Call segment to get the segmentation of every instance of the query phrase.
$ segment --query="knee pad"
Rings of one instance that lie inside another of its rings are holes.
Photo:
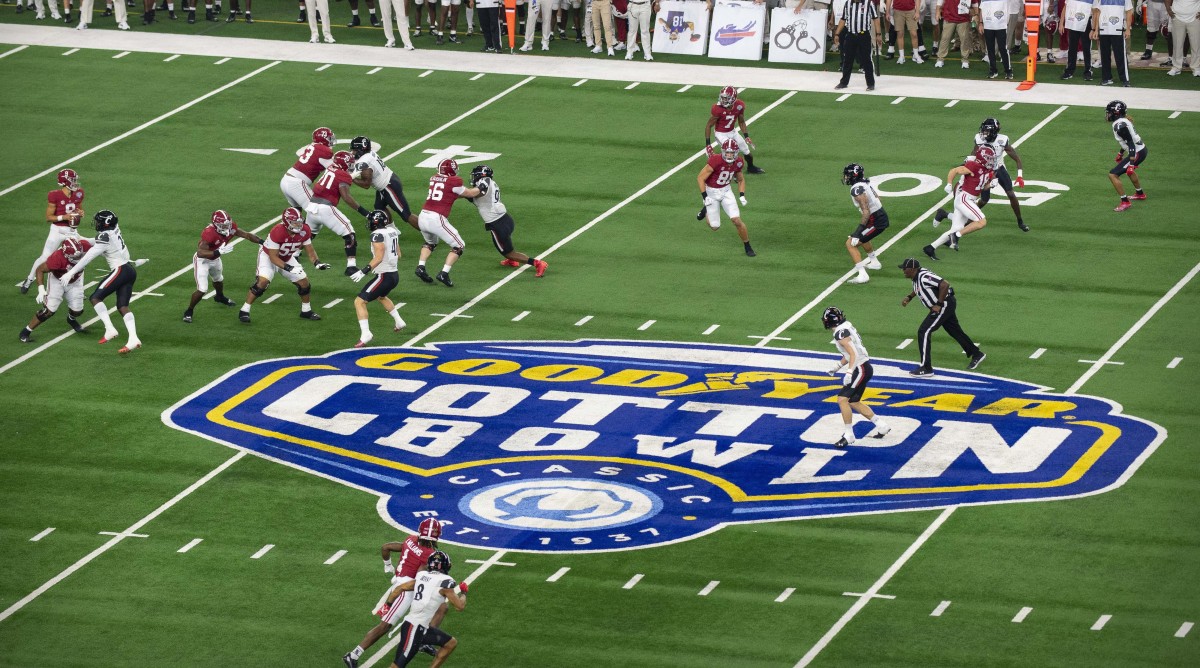
[[[311,291],[311,285],[305,286],[301,286],[297,285],[297,289],[298,295],[303,296],[309,295]]]
[[[40,322],[44,322],[54,315],[55,312],[47,309],[43,307],[43,308],[36,313],[35,316]]]
[[[452,247],[450,252],[457,254],[461,257],[465,251],[465,244],[464,246]]]
[[[348,255],[352,255],[356,249],[357,245],[357,242],[355,233],[351,233],[343,237],[345,250],[346,250]]]
[[[76,319],[80,317],[83,313],[82,309],[78,310],[68,309],[70,319]]]
[[[423,247],[431,251],[435,250],[438,244],[436,242],[434,243],[429,243],[427,242],[423,244]]]
[[[249,291],[257,297],[261,297],[265,293],[266,289],[265,287],[259,287],[257,281],[250,286]]]

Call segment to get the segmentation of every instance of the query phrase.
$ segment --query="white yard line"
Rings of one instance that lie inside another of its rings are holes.
[[[0,54],[0,58],[3,58],[21,51],[29,47],[26,45],[20,45],[5,52]]]
[[[1177,367],[1183,361],[1183,357],[1174,357],[1172,361],[1167,364],[1166,368],[1173,369]]]
[[[561,579],[561,578],[572,569],[569,567],[563,567],[547,578],[546,582],[556,582]]]
[[[1112,619],[1112,615],[1108,614],[1104,614],[1099,617],[1095,623],[1091,626],[1090,630],[1095,631],[1099,631],[1103,629],[1108,622]]]
[[[201,543],[203,539],[199,538],[195,538],[177,550],[177,553],[185,553],[189,551]]]
[[[65,579],[172,507],[246,455],[246,451],[239,451],[214,469],[150,513],[79,560],[0,613],[0,623],[11,616],[54,586]]]
[[[512,322],[518,322],[522,320],[526,317],[532,313],[529,311],[523,311],[511,319]]]
[[[1042,348],[1037,348],[1029,357],[1029,359],[1039,359],[1048,349]]]
[[[250,558],[255,560],[260,559],[267,554],[267,553],[276,546],[273,544],[266,544],[251,556]]]
[[[215,89],[155,118],[117,136],[99,144],[35,175],[8,187],[0,191],[0,197],[37,180],[121,140],[136,134],[205,100],[248,80],[261,73],[277,65],[283,61],[272,61],[272,62]]]
[[[343,549],[336,552],[323,562],[323,565],[331,565],[335,563],[348,553],[348,551]]]
[[[1012,623],[1022,623],[1026,618],[1034,609],[1026,606],[1021,608],[1012,619]]]
[[[41,540],[47,536],[54,531],[55,531],[55,527],[50,527],[45,529],[29,539],[30,542],[37,542]]]
[[[698,592],[697,596],[707,596],[719,585],[719,581],[710,581],[705,587]]]
[[[1103,361],[1110,358],[1122,347],[1200,271],[1200,263],[1198,263],[1140,318],[1108,351],[1073,384],[1066,390],[1065,394],[1075,394],[1098,370],[1104,366]],[[868,593],[877,592],[954,512],[956,507],[950,507],[943,510],[938,516],[900,557],[880,578]],[[809,651],[796,665],[797,668],[808,665],[820,652],[861,609],[869,599],[865,597],[859,599]],[[1096,623],[1102,625],[1101,620],[1107,623],[1107,618],[1103,617]]]
[[[930,614],[930,616],[935,617],[940,617],[948,608],[951,604],[951,601],[947,600],[945,601],[941,601]]]
[[[631,589],[639,583],[643,578],[644,574],[639,573],[630,578],[623,586],[622,588],[627,590]]]

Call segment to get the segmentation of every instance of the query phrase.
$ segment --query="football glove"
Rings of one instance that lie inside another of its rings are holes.
[[[134,267],[139,267],[151,261],[147,258],[140,258],[133,260]]]
[[[1123,151],[1119,151],[1114,160],[1114,162],[1118,163],[1122,161],[1124,157],[1124,151],[1122,150]]]
[[[295,272],[296,266],[288,262],[283,265],[282,270],[286,272]]]
[[[36,304],[40,305],[44,305],[47,294],[46,289],[44,285],[38,285],[37,295],[35,299]]]
[[[1016,186],[1019,187],[1023,188],[1025,186],[1025,182],[1022,176],[1018,176],[1015,181]]]
[[[836,376],[839,371],[842,367],[843,363],[839,362],[837,365],[829,369],[827,372],[830,376]]]
[[[394,574],[395,570],[394,565],[390,559],[388,560],[384,560],[384,570],[385,574]]]
[[[359,269],[353,274],[349,277],[352,282],[357,283],[361,282],[365,277],[366,275],[363,270]]]
[[[65,285],[70,283],[79,273],[75,269],[66,271],[61,278],[60,276],[60,281]]]
[[[705,196],[703,202],[704,202],[704,206],[707,207],[712,206],[713,202],[712,198],[708,196]]]
[[[747,145],[750,150],[749,153],[753,153],[756,149],[756,143],[747,136],[745,138]]]
[[[231,245],[227,245],[213,250],[217,258],[219,258],[232,252],[234,247]]]
[[[740,195],[739,198],[740,203],[743,207],[747,205],[747,200],[745,195]]]
[[[464,581],[459,583],[459,587],[458,588],[461,593],[464,594],[468,593],[469,587],[467,582]]]
[[[1138,165],[1134,163],[1127,164],[1126,171],[1126,175],[1134,175]]]
[[[851,382],[852,373],[848,371],[843,375],[843,386],[849,386]]]
[[[331,265],[328,263],[318,262],[313,265],[318,270],[322,270],[322,271],[330,269]]]
[[[944,188],[944,191],[948,194],[953,194],[954,190],[954,188],[953,184],[946,184]]]

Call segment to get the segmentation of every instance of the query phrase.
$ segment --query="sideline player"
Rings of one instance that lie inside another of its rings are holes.
[[[330,163],[333,155],[332,146],[337,142],[334,134],[328,127],[320,127],[312,132],[312,142],[296,151],[297,160],[281,179],[280,188],[289,206],[304,210],[311,200],[313,182]]]
[[[993,177],[990,166],[995,164],[996,152],[990,144],[983,144],[976,147],[974,154],[966,159],[962,164],[951,169],[947,176],[946,193],[954,195],[954,209],[952,214],[947,214],[942,208],[937,211],[933,225],[936,227],[949,216],[951,220],[951,229],[939,236],[931,245],[924,246],[923,252],[933,260],[938,260],[934,250],[944,244],[948,244],[951,249],[958,250],[958,244],[962,237],[985,227],[987,222],[978,205],[981,192]],[[956,189],[955,184],[961,175],[962,179]]]
[[[705,129],[705,143],[706,149],[712,145],[709,132],[714,129],[718,145],[723,146],[726,140],[734,140],[745,158],[750,174],[760,174],[766,171],[754,165],[752,150],[756,148],[750,138],[744,116],[746,108],[745,103],[737,97],[737,89],[732,86],[726,86],[720,91],[718,102],[711,107],[711,114]]]
[[[883,267],[878,260],[871,241],[885,231],[889,225],[889,219],[876,191],[867,178],[863,167],[857,163],[851,163],[843,169],[842,183],[850,187],[851,200],[861,213],[860,223],[852,234],[847,238],[846,247],[858,272],[856,277],[849,279],[848,283],[861,284],[869,281],[868,269],[878,270]],[[866,260],[863,260],[857,246],[861,245],[868,254]]]
[[[374,609],[374,613],[381,617],[382,621],[368,632],[361,642],[352,650],[343,656],[344,663],[350,668],[355,668],[361,656],[407,614],[413,601],[412,591],[399,591],[400,585],[413,581],[437,549],[442,529],[442,523],[434,518],[426,518],[419,524],[417,534],[408,536],[403,542],[386,542],[381,548],[385,574],[393,575],[391,585]],[[444,607],[432,618],[432,626],[438,626],[444,614]],[[392,553],[400,554],[399,566],[393,566]],[[395,591],[395,598],[389,601]]]
[[[224,295],[223,266],[222,256],[232,251],[233,246],[228,243],[235,237],[243,238],[255,244],[262,245],[264,240],[252,233],[241,230],[226,211],[218,210],[212,213],[211,223],[202,232],[193,261],[196,290],[192,293],[190,303],[183,315],[183,321],[190,324],[193,320],[193,310],[208,290],[210,277],[215,291],[213,302],[227,306],[236,306],[235,302]]]
[[[98,285],[90,297],[90,302],[105,326],[105,332],[99,343],[104,344],[118,336],[118,331],[113,325],[108,310],[102,301],[110,294],[116,294],[116,305],[124,320],[129,336],[128,343],[117,351],[121,354],[126,354],[141,347],[142,343],[137,334],[135,318],[129,307],[137,275],[136,266],[143,264],[145,260],[131,261],[129,252],[118,226],[118,218],[111,210],[101,210],[94,215],[94,224],[97,234],[92,246],[74,266],[64,273],[60,280],[68,284],[96,257],[104,254],[111,271]]]
[[[1112,125],[1114,137],[1121,148],[1116,157],[1116,165],[1109,173],[1109,178],[1120,198],[1120,204],[1113,210],[1120,213],[1131,207],[1131,200],[1146,200],[1146,195],[1141,187],[1140,180],[1135,171],[1145,160],[1148,155],[1148,148],[1133,126],[1132,119],[1127,117],[1127,106],[1122,100],[1112,100],[1106,107],[1106,118]],[[1127,196],[1119,178],[1122,173],[1127,175],[1135,189],[1134,195]],[[1192,55],[1195,59],[1200,55]]]
[[[469,199],[476,206],[497,251],[506,258],[500,262],[502,266],[517,267],[527,264],[535,267],[535,277],[543,277],[548,266],[547,262],[532,258],[525,254],[515,251],[511,236],[515,227],[515,223],[501,200],[500,189],[493,179],[494,171],[488,165],[480,165],[473,168],[471,175],[471,185],[479,191],[481,195]]]
[[[438,551],[429,557],[427,570],[417,574],[416,578],[399,586],[400,591],[414,591],[413,600],[410,612],[404,619],[400,628],[401,641],[397,648],[395,658],[391,666],[395,668],[405,668],[424,644],[440,648],[429,668],[437,668],[442,665],[457,646],[457,640],[431,623],[433,617],[448,600],[459,612],[465,609],[469,583],[464,582],[457,584],[448,575],[452,565],[449,557],[444,552]]]
[[[320,320],[320,316],[311,310],[310,298],[311,286],[298,260],[292,262],[302,247],[317,270],[326,270],[332,268],[329,264],[320,262],[312,245],[312,231],[297,208],[289,207],[282,213],[281,222],[273,227],[258,253],[256,281],[250,286],[245,303],[239,311],[239,320],[244,323],[251,323],[250,312],[253,302],[265,293],[276,273],[280,273],[296,286],[301,300],[301,319]]]
[[[979,132],[974,136],[975,147],[985,144],[991,145],[996,155],[994,164],[990,165],[994,172],[995,182],[999,183],[1006,194],[1016,217],[1017,225],[1021,231],[1028,232],[1030,228],[1023,222],[1019,201],[1013,189],[1014,182],[1005,166],[1005,156],[1012,156],[1017,166],[1016,187],[1024,187],[1023,170],[1023,162],[1016,150],[1011,144],[1008,136],[1000,133],[1000,124],[996,118],[987,118],[981,123]],[[990,186],[981,193],[980,208],[987,204],[991,196]]]
[[[42,306],[19,335],[20,341],[30,343],[32,331],[53,316],[65,297],[68,307],[67,322],[76,333],[86,332],[77,319],[83,312],[83,297],[82,276],[76,275],[68,283],[62,280],[63,275],[80,260],[91,247],[91,243],[83,239],[65,239],[59,249],[50,254],[46,261],[38,266],[35,275],[37,286],[36,303]]]
[[[745,194],[745,181],[742,171],[745,163],[738,154],[738,144],[732,139],[726,139],[723,144],[721,152],[710,156],[697,178],[704,207],[697,215],[697,220],[702,220],[706,215],[711,229],[715,231],[720,228],[720,212],[722,208],[735,227],[744,245],[746,255],[752,257],[757,256],[749,241],[748,231],[740,216],[740,212],[729,183],[736,178],[738,184],[739,198],[742,205],[747,205]]]
[[[363,347],[373,339],[368,323],[367,303],[377,300],[384,309],[394,319],[394,331],[399,331],[405,327],[405,323],[399,314],[398,309],[388,297],[389,292],[398,285],[399,232],[392,224],[391,216],[384,210],[374,210],[367,217],[368,226],[371,232],[372,260],[363,268],[356,271],[350,278],[355,283],[361,282],[367,274],[374,272],[376,276],[355,298],[354,305],[361,331],[361,337],[355,347]]]
[[[436,275],[436,279],[451,288],[454,284],[449,274],[452,267],[465,251],[465,242],[447,218],[457,197],[477,197],[481,194],[477,188],[464,188],[462,179],[458,175],[458,165],[454,159],[444,159],[439,163],[437,173],[431,177],[426,201],[418,217],[418,228],[426,241],[420,249],[419,262],[415,272],[416,276],[426,283],[434,282],[426,270],[426,262],[441,239],[451,246],[442,270]]]
[[[50,224],[49,233],[41,254],[34,262],[27,278],[18,285],[22,294],[27,293],[34,280],[36,271],[48,258],[51,254],[61,247],[63,240],[79,238],[77,227],[85,212],[82,206],[85,195],[83,188],[79,185],[77,173],[71,169],[62,169],[58,173],[57,179],[59,187],[48,192],[45,219]]]
[[[355,160],[351,174],[354,183],[363,188],[375,187],[376,193],[374,208],[378,210],[391,209],[400,215],[400,219],[408,223],[416,230],[418,217],[413,213],[404,195],[400,180],[372,148],[372,142],[368,137],[360,135],[351,140],[350,148]]]
[[[891,428],[862,401],[862,396],[873,375],[873,370],[868,353],[857,330],[845,317],[843,311],[835,306],[830,306],[823,311],[822,320],[825,330],[832,330],[832,342],[843,356],[835,367],[829,370],[830,375],[836,375],[845,367],[842,388],[837,396],[837,401],[844,424],[843,436],[835,444],[836,448],[855,444],[852,409],[874,424],[875,428],[867,435],[872,438],[883,438]]]
[[[308,216],[308,224],[314,237],[324,228],[328,228],[343,239],[346,258],[345,276],[352,275],[357,269],[356,263],[357,239],[350,221],[337,208],[341,199],[365,217],[371,212],[356,201],[350,193],[352,178],[348,171],[353,163],[353,155],[346,151],[338,151],[333,157],[326,171],[314,184],[312,197],[306,209]]]

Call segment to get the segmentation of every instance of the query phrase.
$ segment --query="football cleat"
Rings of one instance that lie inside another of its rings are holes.
[[[751,174],[762,174],[766,171],[760,167],[756,166],[751,166],[746,170]]]
[[[142,347],[142,343],[139,341],[133,341],[118,350],[118,354],[125,355],[129,353]]]
[[[321,320],[321,317],[316,313],[312,311],[301,311],[299,315],[300,318],[305,319],[317,321]]]
[[[19,335],[19,341],[26,343],[31,343],[31,331],[27,328],[23,328]]]
[[[949,217],[949,214],[943,209],[939,209],[935,214],[933,223],[933,227],[939,227],[940,223]]]
[[[868,269],[873,270],[879,270],[883,268],[877,257],[868,257],[867,264],[864,266]]]
[[[522,266],[522,263],[518,261],[506,258],[500,262],[500,266],[512,267],[516,268]]]
[[[535,277],[539,278],[543,277],[548,267],[548,263],[544,261],[538,260],[534,260],[535,273]]]
[[[369,336],[361,339],[353,346],[356,348],[361,348],[367,345],[371,341],[373,337]]]
[[[854,284],[865,284],[870,280],[868,275],[864,272],[857,275],[853,278],[847,280],[847,283]]]
[[[447,272],[441,271],[436,275],[436,279],[448,287],[453,287],[454,284]]]
[[[416,276],[426,283],[433,283],[433,278],[429,276],[424,265],[418,265],[414,272]]]
[[[239,310],[239,321],[243,323],[251,323],[250,313],[246,311]]]
[[[1146,193],[1142,192],[1140,193],[1136,193],[1130,196],[1130,200],[1144,200],[1147,198]]]
[[[215,295],[213,299],[214,303],[215,303],[227,306],[234,306],[235,302],[227,297],[223,295]]]
[[[1025,224],[1022,220],[1018,220],[1017,223],[1018,227],[1022,232],[1026,232],[1030,231],[1029,226]]]
[[[32,279],[27,278],[17,284],[17,286],[21,294],[27,294],[30,288],[33,283]]]
[[[868,438],[881,439],[887,435],[891,430],[891,426],[883,426],[877,425],[875,429],[868,434]]]
[[[85,333],[86,331],[79,321],[75,318],[68,316],[67,321],[68,323],[76,333]]]
[[[110,331],[106,331],[102,337],[98,342],[101,345],[105,344],[110,341],[116,338],[120,334],[115,330]]]
[[[344,665],[348,668],[358,668],[358,661],[352,657],[350,653],[346,653],[342,658]]]
[[[926,245],[922,250],[929,258],[936,261],[939,260],[935,253],[934,249],[932,245]]]
[[[696,220],[704,220],[706,216],[707,211],[706,207],[702,207],[696,215]]]
[[[193,313],[190,311],[186,311],[182,317],[183,322],[188,323],[193,323]]]
[[[1131,202],[1127,200],[1122,200],[1118,206],[1114,208],[1114,212],[1122,212],[1128,209],[1132,206]]]
[[[844,448],[854,443],[854,441],[849,440],[842,436],[834,445],[835,447],[840,448]]]
[[[981,351],[976,354],[977,355],[972,356],[968,365],[968,370],[973,370],[977,368],[986,358],[986,354]]]
[[[744,243],[745,254],[749,257],[756,257],[756,252],[752,248],[749,243]]]
[[[961,240],[961,236],[956,233],[952,233],[949,238],[947,242],[948,247],[952,250],[957,252],[959,249],[959,241]]]

